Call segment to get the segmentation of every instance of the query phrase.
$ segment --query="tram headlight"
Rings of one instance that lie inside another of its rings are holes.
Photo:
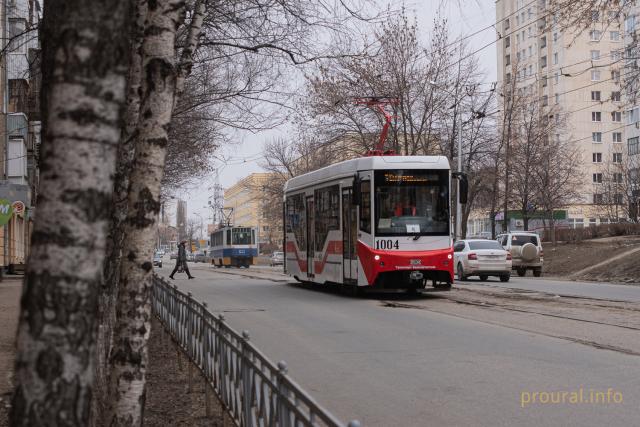
[[[452,259],[452,254],[448,254],[447,258],[450,260]]]
[[[380,256],[379,255],[375,255],[374,258],[375,261],[379,261],[380,260]]]

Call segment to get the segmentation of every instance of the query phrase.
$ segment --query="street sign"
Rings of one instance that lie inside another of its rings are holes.
[[[0,199],[0,225],[4,225],[8,223],[11,218],[13,214],[13,207],[11,202],[5,199]]]

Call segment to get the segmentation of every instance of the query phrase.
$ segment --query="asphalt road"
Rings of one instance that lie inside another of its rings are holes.
[[[510,282],[503,283],[496,279],[491,278],[487,281],[474,280],[472,277],[468,281],[456,284],[463,287],[466,284],[492,286],[550,293],[565,296],[577,296],[591,298],[610,300],[636,302],[640,302],[640,285],[628,285],[601,283],[565,281],[544,278],[522,277],[512,277]]]
[[[622,426],[640,425],[640,357],[602,349],[541,334],[430,311],[386,307],[379,298],[356,299],[329,292],[308,289],[289,283],[224,274],[201,265],[190,267],[197,279],[189,281],[182,275],[173,283],[208,303],[212,312],[224,312],[230,324],[237,330],[248,329],[253,342],[275,361],[286,360],[291,376],[322,404],[343,420],[358,419],[366,426],[589,426],[593,425]],[[565,396],[566,403],[523,404],[522,400],[541,392],[578,392],[582,389],[583,401],[590,399],[591,392],[622,392],[623,403],[571,403],[569,394]],[[435,296],[421,299],[423,305],[440,305],[444,299]],[[159,273],[170,273],[168,263]],[[539,281],[546,287],[550,281]]]

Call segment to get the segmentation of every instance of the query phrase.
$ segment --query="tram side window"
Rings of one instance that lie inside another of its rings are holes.
[[[299,250],[303,251],[307,251],[306,238],[306,217],[304,201],[302,194],[287,197],[287,208],[286,227],[288,233],[293,233],[298,246]]]
[[[361,201],[360,206],[360,230],[361,230],[367,233],[371,233],[371,186],[370,181],[362,181],[360,184]]]
[[[214,233],[212,237],[212,239],[211,246],[216,247],[222,246],[223,242],[223,232],[221,231],[217,231],[219,232]]]
[[[229,246],[231,245],[231,229],[228,229],[226,232],[226,245]]]
[[[319,189],[314,191],[315,215],[315,247],[316,251],[322,251],[329,232],[333,230],[339,230],[339,185],[332,186]]]

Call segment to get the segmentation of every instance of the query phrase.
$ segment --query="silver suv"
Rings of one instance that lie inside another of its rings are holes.
[[[540,238],[537,234],[528,232],[509,232],[511,233],[502,234],[497,237],[497,241],[512,255],[512,269],[516,271],[518,276],[522,277],[526,275],[526,270],[532,270],[535,277],[539,277],[542,275],[543,257],[543,250]]]

